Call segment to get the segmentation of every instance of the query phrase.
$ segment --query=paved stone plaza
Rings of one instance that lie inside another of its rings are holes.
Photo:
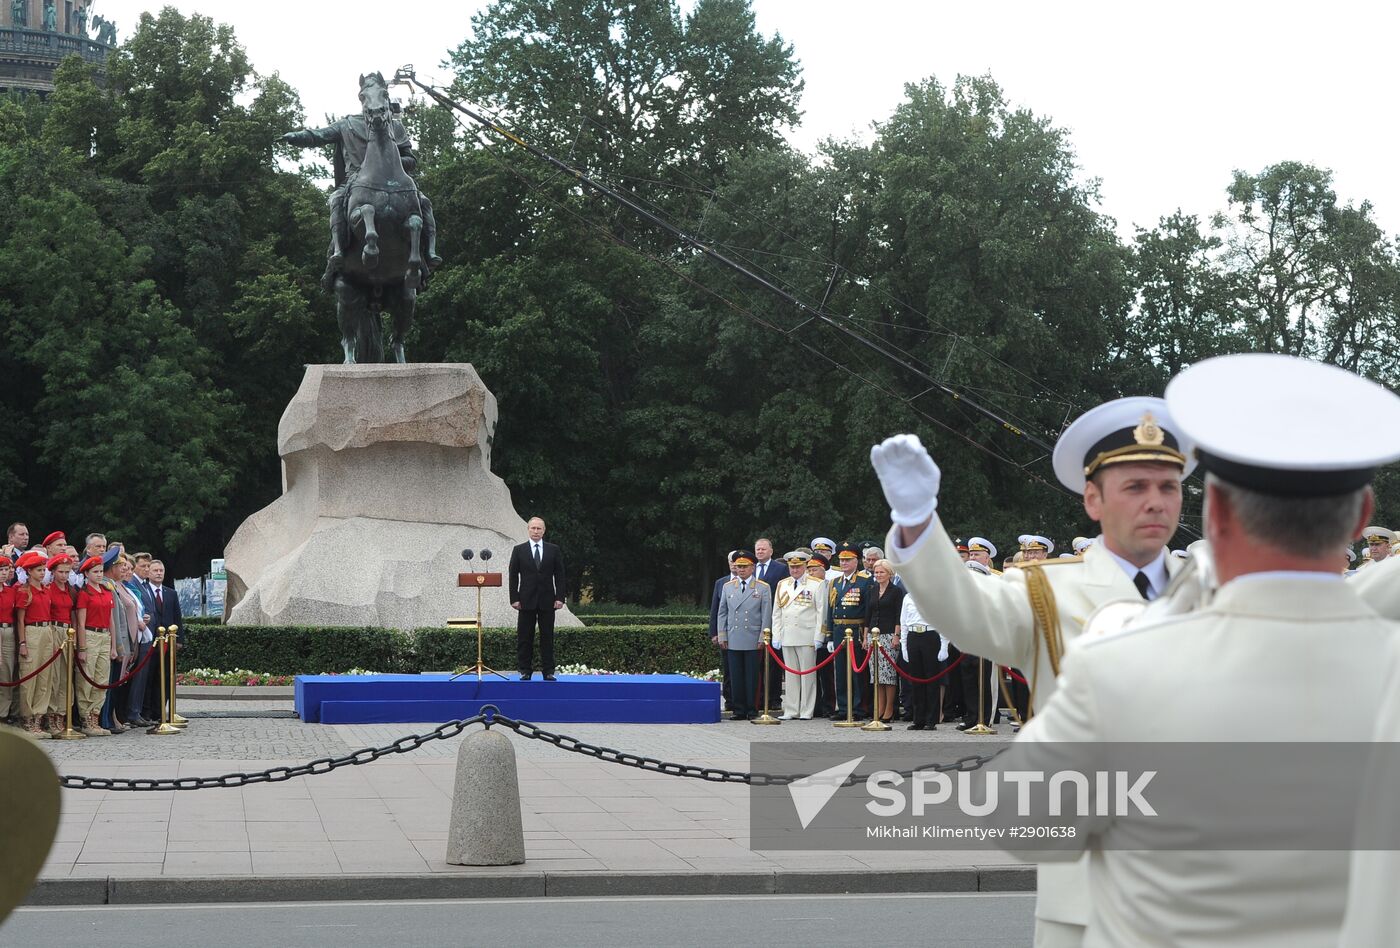
[[[748,847],[748,787],[661,775],[599,761],[510,734],[518,756],[527,861],[522,867],[471,869],[447,865],[444,858],[458,738],[428,744],[415,751],[323,775],[234,789],[158,792],[64,790],[60,835],[43,873],[43,879],[134,879],[206,877],[509,873],[745,873],[790,870],[866,872],[1003,866],[1014,861],[996,852],[752,852]],[[138,733],[68,743],[47,741],[43,745],[66,775],[163,777],[222,774],[339,755],[431,729],[431,725],[323,726],[284,716],[290,702],[190,701],[180,708],[192,721],[181,736],[159,737]],[[767,740],[916,742],[930,746],[930,762],[954,759],[967,739],[949,726],[930,733],[904,729],[872,735],[818,721],[767,727],[727,722],[711,725],[561,725],[549,728],[587,741],[668,760],[747,770],[750,743]],[[1005,726],[996,739],[1009,740]]]

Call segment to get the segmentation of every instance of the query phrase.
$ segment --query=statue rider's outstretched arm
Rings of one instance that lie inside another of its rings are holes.
[[[334,144],[340,141],[340,130],[338,126],[333,125],[317,129],[303,129],[283,134],[280,139],[282,142],[300,147],[310,147]]]

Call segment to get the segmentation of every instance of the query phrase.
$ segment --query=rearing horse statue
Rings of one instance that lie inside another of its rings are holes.
[[[360,76],[361,115],[345,118],[326,128],[288,133],[281,140],[301,147],[335,144],[336,189],[330,197],[331,242],[323,285],[335,293],[345,364],[385,361],[379,314],[389,312],[393,361],[405,363],[404,339],[412,323],[417,297],[432,268],[442,262],[436,253],[436,227],[430,201],[419,191],[410,173],[417,168],[405,129],[394,115],[383,74],[376,72]]]

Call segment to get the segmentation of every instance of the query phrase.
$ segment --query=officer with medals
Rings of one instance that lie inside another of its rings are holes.
[[[1374,510],[1373,480],[1378,467],[1400,459],[1400,396],[1335,366],[1274,354],[1245,354],[1204,360],[1185,370],[1167,386],[1165,400],[1179,433],[1193,441],[1205,478],[1204,528],[1218,585],[1209,600],[1189,611],[1146,615],[1118,630],[1080,638],[1066,658],[1057,687],[1000,763],[1009,771],[1064,772],[1101,760],[1104,746],[1165,742],[1181,748],[1212,742],[1302,744],[1337,741],[1335,695],[1344,691],[1356,721],[1386,720],[1383,703],[1391,679],[1383,658],[1396,642],[1395,626],[1373,610],[1337,570],[1338,550],[1358,535]],[[1211,805],[1162,805],[1150,816],[1134,807],[1107,808],[1089,792],[1083,813],[1059,824],[1091,857],[1088,946],[1182,946],[1251,945],[1288,948],[1337,945],[1347,898],[1349,853],[1329,847],[1287,848],[1288,833],[1310,814],[1275,811],[1276,832],[1263,822],[1247,829],[1262,845],[1211,847]],[[1327,768],[1303,765],[1289,769],[1288,806],[1348,807]],[[1396,930],[1390,926],[1356,945],[1395,944]],[[1202,841],[1199,849],[1146,844],[1149,838]],[[1394,815],[1394,782],[1373,789]],[[1218,790],[1205,782],[1194,799],[1207,802]],[[1395,902],[1395,878],[1384,881],[1384,900]],[[1263,799],[1261,820],[1275,801]]]
[[[1033,534],[1025,534],[1018,537],[1018,541],[1023,562],[1032,562],[1046,560],[1055,548],[1053,541],[1046,537]]]
[[[856,665],[861,666],[865,662],[864,633],[869,624],[878,592],[874,579],[857,574],[860,561],[858,549],[847,542],[836,551],[840,575],[829,584],[826,630],[828,639],[838,648],[844,640],[847,630],[852,631],[852,647]],[[852,701],[853,717],[862,717],[867,707],[869,692],[867,673],[854,673],[851,678],[855,695],[847,695],[846,680],[846,667],[851,658],[851,652],[845,651],[832,663],[835,668],[836,707],[831,717],[834,721],[847,717],[847,701]]]
[[[731,720],[755,719],[759,716],[757,706],[761,675],[762,629],[771,628],[773,602],[770,587],[753,576],[755,557],[750,550],[738,550],[733,559],[735,576],[723,587],[717,617],[717,636],[720,647],[725,650],[726,670],[731,682],[730,696]]]
[[[1102,404],[1079,417],[1058,440],[1052,459],[1060,482],[1083,496],[1086,514],[1101,525],[1102,537],[1080,558],[1027,563],[992,582],[969,574],[936,514],[941,472],[915,435],[897,435],[872,449],[872,463],[882,483],[894,524],[885,547],[923,615],[961,649],[1026,673],[1033,712],[1052,696],[1066,645],[1082,632],[1082,622],[1103,603],[1138,596],[1150,599],[1161,593],[1181,561],[1167,555],[1166,546],[1177,528],[1182,498],[1180,482],[1196,466],[1189,446],[1161,398],[1129,397]],[[1087,859],[1066,864],[1041,866],[1038,876],[1036,946],[1079,946],[1090,916]]]
[[[773,614],[772,636],[774,649],[781,649],[784,664],[798,672],[810,670],[815,664],[817,646],[825,642],[826,585],[824,580],[808,577],[809,556],[795,551],[784,556],[792,574],[777,584]],[[783,690],[783,711],[780,720],[812,720],[817,698],[817,675],[786,672]]]

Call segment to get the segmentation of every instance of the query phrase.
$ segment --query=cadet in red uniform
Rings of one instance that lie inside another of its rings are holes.
[[[52,623],[49,597],[43,585],[43,575],[46,558],[42,553],[31,551],[21,557],[17,566],[27,571],[27,583],[17,590],[15,603],[17,648],[19,659],[19,675],[23,677],[31,674],[51,657],[57,645]],[[44,673],[31,678],[20,686],[20,726],[36,739],[49,738],[48,715],[50,676]]]
[[[53,557],[66,552],[67,541],[65,534],[61,531],[55,531],[45,537],[42,544],[49,557]]]
[[[50,602],[51,617],[57,638],[55,647],[65,642],[75,603],[76,588],[69,583],[74,563],[64,552],[49,557],[45,564],[51,580],[46,589]],[[66,654],[50,667],[50,699],[48,709],[51,729],[55,726],[62,730],[68,709],[64,707],[65,701],[72,703],[72,697],[68,691],[68,658]],[[60,547],[67,545],[61,533],[54,545]]]
[[[104,570],[100,556],[91,556],[80,565],[80,572],[84,577],[84,584],[79,591],[73,616],[76,632],[77,659],[88,675],[77,680],[77,696],[81,732],[90,737],[111,735],[111,731],[101,727],[99,716],[104,698],[103,692],[88,682],[87,677],[104,685],[108,682],[112,662],[117,658],[110,631],[114,602],[113,593],[103,585]]]
[[[17,647],[14,623],[15,618],[14,601],[16,590],[14,583],[15,572],[13,562],[8,556],[0,555],[0,681],[13,681],[17,679]],[[0,722],[8,721],[18,715],[18,697],[17,688],[3,686],[0,690]]]

